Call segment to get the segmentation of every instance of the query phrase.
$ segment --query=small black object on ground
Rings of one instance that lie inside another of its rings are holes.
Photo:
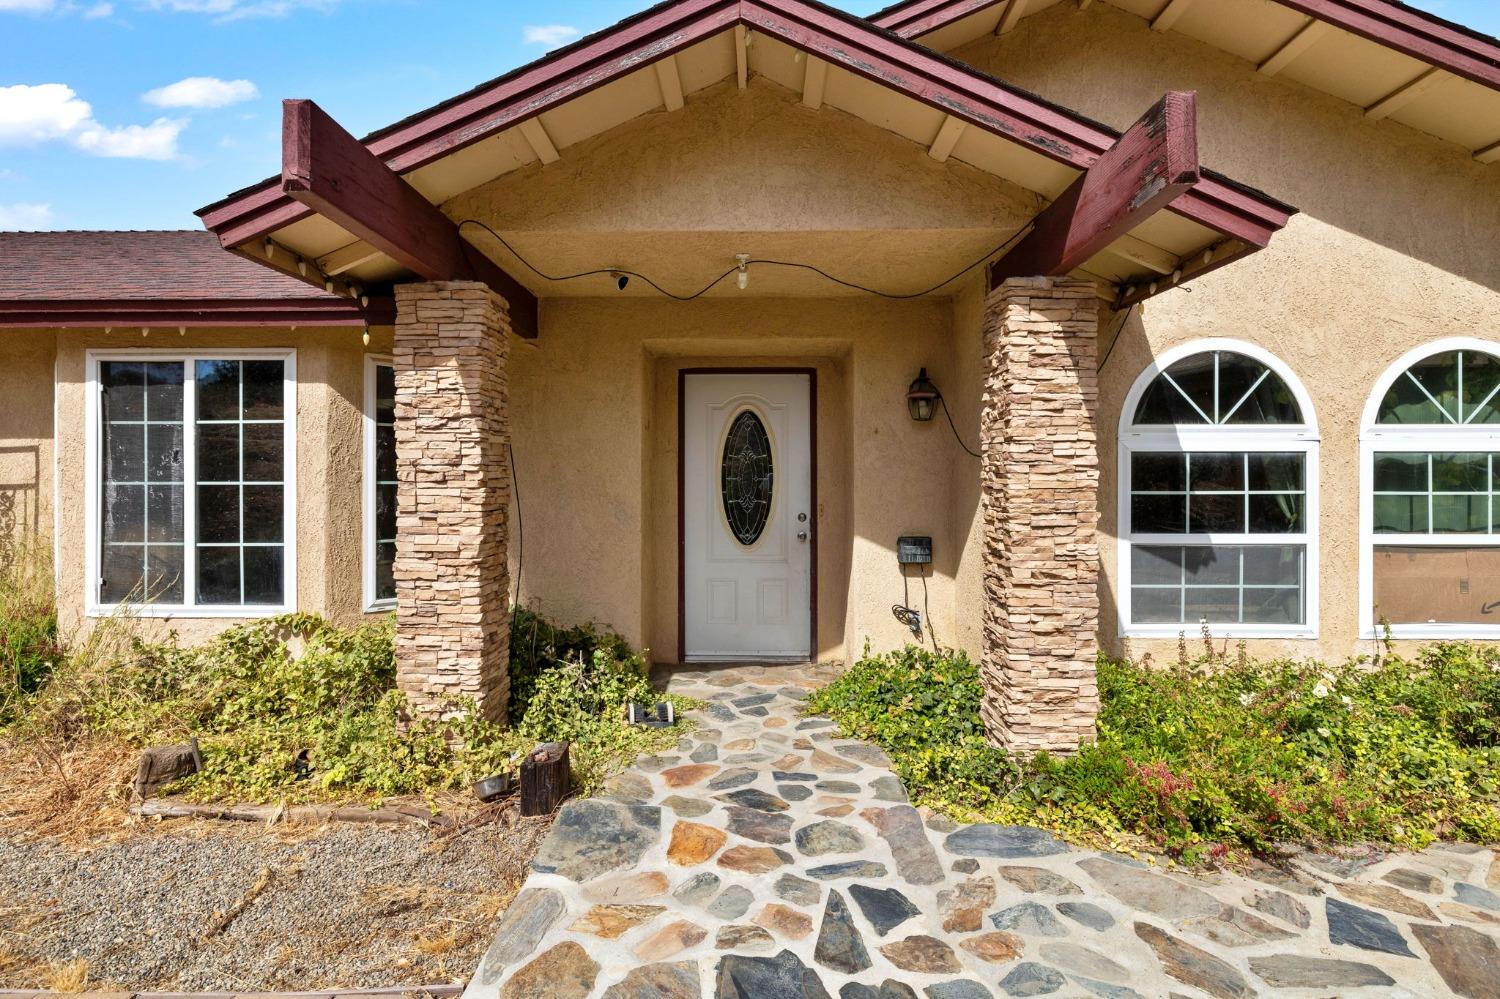
[[[657,728],[670,727],[676,723],[674,704],[668,701],[656,703],[655,708],[648,708],[643,705],[631,703],[627,709],[627,720],[629,724]]]

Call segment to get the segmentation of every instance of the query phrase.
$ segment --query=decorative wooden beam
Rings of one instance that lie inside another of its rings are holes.
[[[749,42],[748,31],[744,23],[734,25],[734,43],[736,58],[736,76],[738,88],[742,90],[747,87],[748,77],[748,48]]]
[[[1490,164],[1500,162],[1500,140],[1490,145],[1475,151],[1474,158],[1481,163]]]
[[[1151,281],[1122,288],[1115,304],[1115,309],[1120,310],[1145,300],[1170,287],[1175,287],[1240,259],[1256,251],[1256,247],[1231,238],[1204,249],[1184,260],[1180,268],[1180,276],[1159,281]]]
[[[675,55],[669,55],[653,64],[662,95],[664,107],[669,111],[676,111],[684,107],[684,95]]]
[[[533,339],[537,333],[537,302],[533,295],[461,235],[458,226],[310,100],[284,101],[282,191],[427,280],[480,280],[489,284],[507,300],[512,326],[519,335]]]
[[[1029,0],[1008,0],[1002,11],[993,34],[998,36],[1008,33],[1016,27],[1024,13]]]
[[[823,101],[828,67],[827,63],[811,55],[807,55],[801,102],[803,106],[815,110],[821,108]]]
[[[367,307],[357,301],[323,296],[304,299],[90,299],[47,301],[0,301],[0,327],[86,328],[91,327],[149,328],[206,327],[328,326],[355,327],[390,324],[394,319],[394,302],[387,296],[371,296]]]
[[[381,251],[362,240],[357,240],[317,259],[318,268],[325,275],[336,276],[381,256]]]
[[[1195,2],[1195,0],[1169,0],[1166,5],[1151,23],[1151,28],[1156,31],[1165,32],[1173,27]]]
[[[1258,71],[1265,76],[1276,76],[1293,61],[1306,52],[1322,39],[1332,33],[1333,27],[1324,21],[1310,20],[1289,39],[1274,53],[1258,66]]]
[[[560,161],[560,155],[551,138],[538,118],[533,117],[521,121],[517,128],[520,134],[537,157],[545,165]]]
[[[1174,254],[1126,233],[1109,246],[1110,252],[1162,275],[1170,275],[1179,269],[1180,261]]]
[[[936,136],[929,149],[929,155],[934,159],[940,162],[945,162],[951,154],[957,142],[966,128],[965,122],[948,114],[944,119]]]
[[[1156,104],[1055,201],[1036,218],[1033,231],[990,268],[991,287],[1010,277],[1066,275],[1194,186],[1200,179],[1196,129],[1196,94],[1192,92],[1169,92]]]
[[[1432,68],[1365,109],[1366,116],[1374,120],[1384,119],[1432,90],[1441,83],[1454,78],[1442,69]]]

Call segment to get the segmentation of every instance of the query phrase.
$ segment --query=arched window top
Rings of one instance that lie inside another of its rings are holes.
[[[1131,419],[1135,426],[1299,426],[1307,423],[1296,394],[1286,380],[1264,360],[1234,349],[1208,349],[1189,354],[1161,369],[1140,394]]]
[[[1480,349],[1452,349],[1430,354],[1406,366],[1391,383],[1382,397],[1374,419],[1377,426],[1442,427],[1493,425],[1500,424],[1500,357]]]

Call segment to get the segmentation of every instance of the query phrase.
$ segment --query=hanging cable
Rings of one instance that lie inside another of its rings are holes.
[[[474,219],[464,219],[458,223],[459,230],[472,225],[487,232],[528,269],[546,281],[561,282],[606,275],[617,279],[621,276],[638,279],[664,296],[677,301],[685,302],[697,299],[733,275],[740,273],[750,265],[771,266],[809,271],[831,282],[847,288],[887,299],[903,300],[919,298],[939,290],[995,256],[1008,250],[1030,231],[1030,226],[1024,227],[1001,244],[947,278],[924,290],[908,293],[890,293],[871,288],[836,276],[812,264],[783,260],[750,258],[731,267],[692,294],[677,294],[663,287],[645,274],[617,267],[596,268],[568,274],[549,274],[530,262],[498,232],[484,222]]]
[[[516,516],[517,564],[512,614],[512,627],[514,627],[514,617],[520,606],[519,601],[524,563],[524,536],[521,505],[521,497],[512,443],[507,440],[507,450],[513,485],[514,507]]]
[[[1096,369],[1096,374],[1102,371],[1120,338],[1131,315],[1139,303],[1133,303],[1125,312],[1117,327],[1104,356]]]
[[[946,399],[939,393],[938,398],[954,436],[962,448],[970,455],[976,458],[982,458],[981,454],[969,448],[957,431],[953,418],[946,404]]]

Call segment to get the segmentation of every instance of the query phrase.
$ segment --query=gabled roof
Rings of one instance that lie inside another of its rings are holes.
[[[1373,119],[1389,118],[1465,147],[1482,163],[1500,163],[1500,39],[1393,0],[1101,0],[1100,6],[1110,5],[1145,19],[1155,31],[1177,31],[1253,62],[1261,74],[1292,79],[1358,105]],[[947,52],[990,33],[1011,31],[1025,18],[1057,5],[1061,0],[905,0],[870,16],[874,24]],[[1078,8],[1090,8],[1094,0],[1080,0]]]
[[[50,232],[0,232],[0,326],[194,325],[317,324],[349,325],[365,322],[355,303],[223,251],[210,233],[195,231],[54,231]]]
[[[1120,132],[968,67],[861,19],[810,0],[670,0],[481,86],[366,137],[366,147],[435,204],[527,163],[553,163],[568,146],[648,112],[681,108],[684,97],[726,78],[744,80],[753,71],[801,94],[804,106],[835,106],[930,147],[935,159],[955,158],[1000,175],[1052,200],[1117,141]],[[1148,222],[1101,276],[1114,282],[1172,274],[1188,259],[1223,260],[1264,246],[1295,210],[1275,199],[1208,171],[1200,183],[1170,206],[1176,221]],[[271,178],[201,210],[198,214],[226,247],[254,256],[265,239],[292,252],[271,254],[275,261],[309,260],[325,275],[347,275],[366,282],[397,277],[392,263],[284,192],[280,178]]]

